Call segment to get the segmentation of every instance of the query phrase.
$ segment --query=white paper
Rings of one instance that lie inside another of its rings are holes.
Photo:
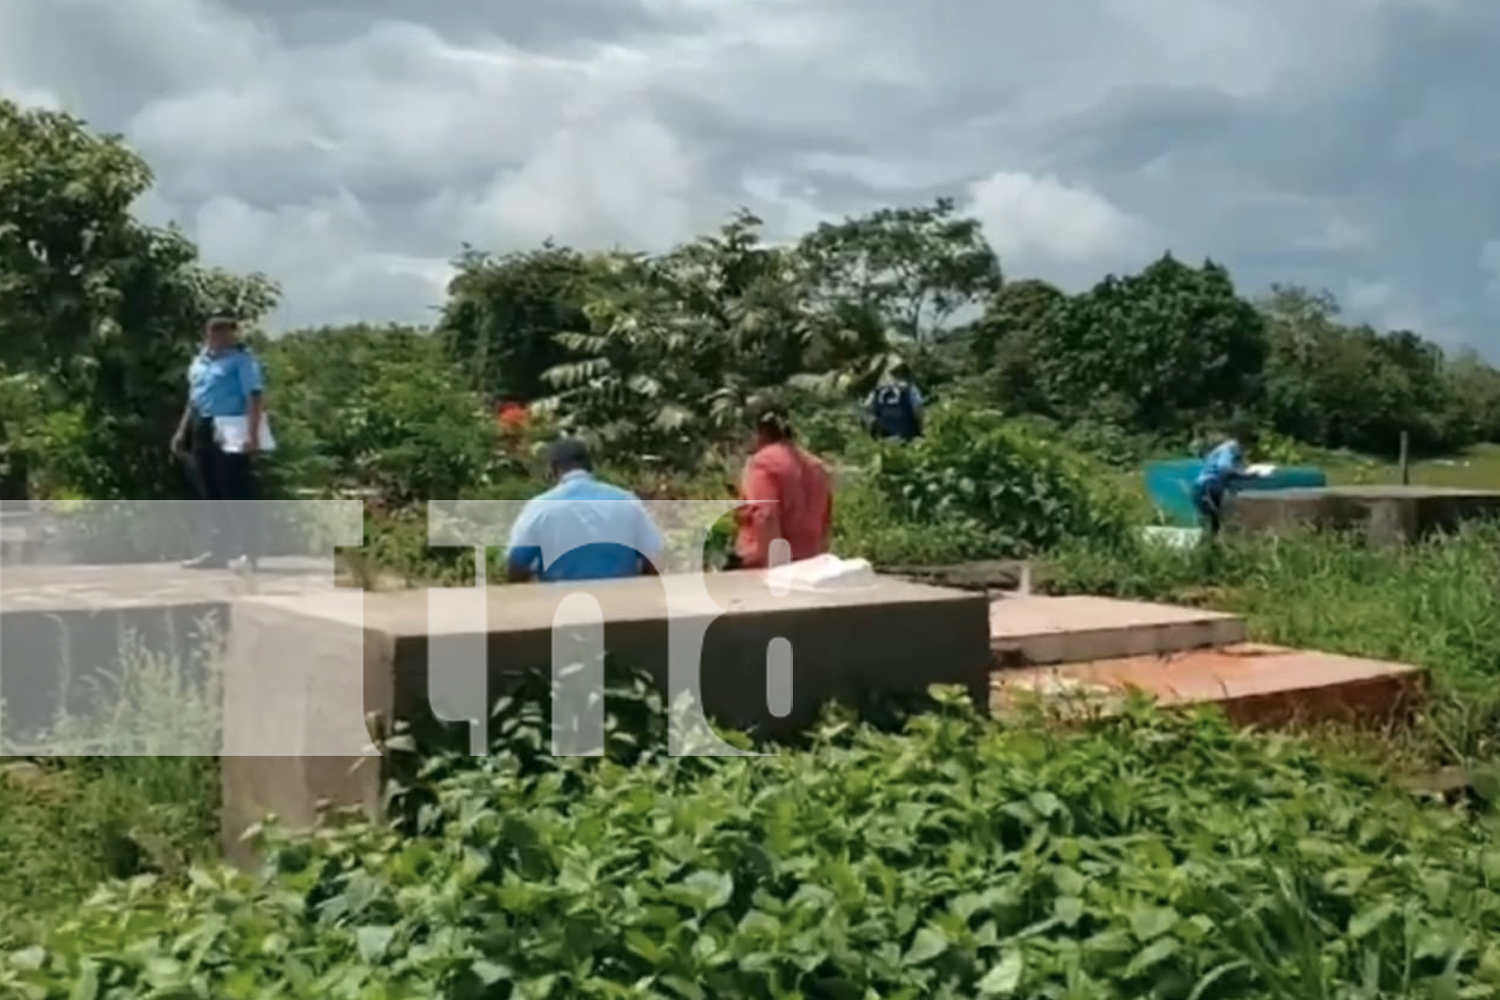
[[[235,454],[244,452],[248,443],[249,423],[248,417],[213,417],[215,439],[222,451]],[[258,450],[264,452],[275,451],[276,445],[270,426],[267,414],[263,411],[260,416]]]
[[[1269,476],[1275,473],[1277,466],[1270,464],[1254,464],[1246,467],[1246,473],[1251,476],[1258,477],[1262,477]]]
[[[823,590],[848,587],[869,586],[875,582],[875,573],[870,563],[863,559],[844,560],[831,554],[830,553],[770,568],[767,575],[773,586],[780,586],[795,590]]]

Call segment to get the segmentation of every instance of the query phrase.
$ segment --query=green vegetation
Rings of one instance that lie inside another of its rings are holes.
[[[831,718],[812,749],[771,759],[663,757],[616,727],[610,760],[547,757],[530,749],[546,738],[539,725],[514,724],[489,759],[436,778],[417,827],[397,832],[355,821],[318,840],[278,840],[266,881],[200,870],[172,890],[143,879],[106,890],[36,943],[13,951],[0,983],[37,999],[64,997],[84,983],[98,996],[333,997],[1142,997],[1489,996],[1500,982],[1500,856],[1480,825],[1404,798],[1369,768],[1329,758],[1296,738],[1237,735],[1215,720],[1139,714],[1084,733],[981,721],[959,703],[890,735]]]
[[[661,708],[637,687],[619,693],[609,761],[538,756],[538,698],[511,714],[492,758],[435,762],[398,801],[427,804],[396,829],[351,822],[323,837],[282,839],[263,876],[228,875],[216,866],[213,761],[162,755],[72,758],[0,773],[0,998],[208,998],[872,998],[876,997],[1445,998],[1500,996],[1500,846],[1492,803],[1500,794],[1500,528],[1483,526],[1394,553],[1331,537],[1231,541],[1205,552],[1152,548],[1129,530],[1145,518],[1138,467],[1241,415],[1260,422],[1269,460],[1325,465],[1336,481],[1392,481],[1398,437],[1410,434],[1415,482],[1500,487],[1500,372],[1472,356],[1449,357],[1415,333],[1345,325],[1328,297],[1289,287],[1250,302],[1222,266],[1162,260],[1077,294],[1006,276],[976,223],[942,202],[880,210],[774,245],[748,215],[665,255],[593,254],[550,246],[515,255],[464,254],[435,330],[349,326],[260,339],[282,451],[272,467],[275,491],[368,491],[366,546],[343,557],[362,584],[472,581],[468,555],[427,548],[423,498],[527,496],[537,488],[537,444],[564,429],[593,439],[610,478],[651,497],[720,497],[740,463],[743,400],[772,387],[790,399],[802,439],[838,470],[836,550],[885,564],[1028,556],[1047,563],[1050,588],[1213,605],[1247,614],[1258,639],[1412,662],[1431,669],[1433,694],[1416,724],[1398,733],[1246,734],[1211,716],[1162,716],[1141,705],[1116,722],[1067,730],[1040,716],[994,723],[952,700],[893,729],[835,714],[811,747],[757,760],[664,757]],[[0,103],[0,454],[46,497],[158,497],[179,489],[165,447],[179,409],[182,368],[206,316],[229,311],[253,325],[276,300],[269,282],[204,270],[180,233],[141,226],[128,211],[151,177],[135,155],[68,118]],[[861,433],[857,400],[897,359],[909,362],[935,407],[926,439],[910,447],[876,445]],[[121,739],[201,736],[216,699],[164,723],[162,704],[183,705],[174,671],[159,663],[122,694]],[[1476,799],[1456,806],[1400,792],[1394,778],[1452,764],[1473,776]],[[515,435],[497,430],[494,403],[530,402],[532,425]]]
[[[209,857],[210,806],[162,761],[125,759],[65,765],[57,778],[79,780],[73,799],[53,799],[13,786],[0,801],[0,838],[37,876],[0,881],[14,908],[34,920],[9,924],[24,964],[46,956],[30,977],[39,997],[66,997],[92,957],[99,980],[131,998],[198,981],[196,996],[251,996],[296,969],[282,996],[536,996],[550,974],[555,997],[612,996],[653,975],[639,996],[686,997],[672,983],[697,982],[708,996],[891,996],[978,995],[977,981],[1004,982],[1021,962],[1018,996],[1184,996],[1224,965],[1198,997],[1487,996],[1494,983],[1500,845],[1488,803],[1461,810],[1404,795],[1393,778],[1440,764],[1463,763],[1483,778],[1500,758],[1492,692],[1500,657],[1500,538],[1485,529],[1397,553],[1374,552],[1333,537],[1226,546],[1212,567],[1197,553],[1080,543],[1057,552],[1055,587],[1204,602],[1247,612],[1260,638],[1425,663],[1437,687],[1428,712],[1411,731],[1376,742],[1335,733],[1280,737],[1235,733],[1214,719],[1161,717],[1148,710],[1082,733],[1040,719],[976,722],[957,705],[889,734],[838,719],[817,747],[772,760],[648,759],[613,764],[540,756],[524,715],[480,768],[436,775],[424,788],[443,813],[413,839],[360,825],[330,840],[290,842],[270,882],[181,871],[182,860]],[[112,860],[145,827],[198,840],[131,865]],[[79,910],[95,875],[159,870],[154,886],[117,887]],[[660,721],[643,725],[628,692],[609,703],[660,754]],[[727,885],[729,899],[700,915],[694,901]]]

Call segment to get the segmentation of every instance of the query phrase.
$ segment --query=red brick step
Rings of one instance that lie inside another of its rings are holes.
[[[1398,720],[1410,710],[1421,693],[1424,673],[1420,668],[1401,664],[1240,642],[1222,647],[1154,655],[1099,659],[1049,666],[1032,666],[996,672],[992,677],[992,707],[997,713],[1013,710],[1021,699],[1037,695],[1068,713],[1107,714],[1117,709],[1124,695],[1133,690],[1145,693],[1167,708],[1218,703],[1240,725],[1312,724],[1334,722],[1388,723]]]

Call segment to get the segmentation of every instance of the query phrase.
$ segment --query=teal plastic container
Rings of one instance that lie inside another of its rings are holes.
[[[1193,486],[1203,462],[1195,458],[1149,462],[1144,469],[1145,486],[1148,496],[1166,524],[1184,527],[1198,526],[1199,517],[1193,502]],[[1278,466],[1271,475],[1238,481],[1233,488],[1239,492],[1258,492],[1297,488],[1321,488],[1327,486],[1327,477],[1323,470],[1314,467]]]

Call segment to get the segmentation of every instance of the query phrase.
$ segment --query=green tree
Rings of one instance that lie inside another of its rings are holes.
[[[1260,306],[1267,320],[1268,346],[1266,407],[1271,423],[1283,434],[1317,445],[1381,454],[1395,454],[1402,431],[1409,433],[1413,449],[1426,452],[1453,450],[1473,441],[1481,432],[1478,408],[1483,406],[1481,367],[1470,367],[1465,376],[1476,411],[1465,411],[1457,394],[1456,372],[1437,345],[1410,331],[1379,332],[1367,326],[1341,324],[1339,304],[1328,292],[1315,293],[1296,287],[1276,286]]]
[[[1445,378],[1448,389],[1444,410],[1451,437],[1456,440],[1500,442],[1500,370],[1485,362],[1471,349],[1460,353],[1448,362]]]
[[[990,301],[984,315],[974,324],[969,346],[971,360],[979,368],[990,372],[983,381],[997,392],[1000,405],[1012,412],[1046,412],[1050,407],[1036,377],[1033,360],[1038,332],[1068,301],[1068,295],[1049,283],[1034,278],[1008,282]]]
[[[547,243],[537,250],[497,256],[466,248],[455,263],[457,273],[449,284],[449,296],[437,328],[455,358],[473,375],[473,385],[490,398],[528,402],[551,393],[543,374],[568,358],[557,338],[561,333],[588,333],[589,323],[585,309],[603,283],[608,283],[607,268],[601,268],[599,258]]]
[[[802,373],[816,332],[806,301],[803,269],[794,252],[762,242],[759,219],[741,211],[720,229],[657,258],[611,255],[597,259],[608,278],[595,284],[596,295],[586,308],[589,329],[557,336],[570,358],[545,375],[556,392],[539,403],[542,412],[556,412],[563,427],[590,436],[620,459],[679,465],[695,463],[702,450],[736,426],[743,401],[759,388],[784,384]]]
[[[1264,321],[1253,305],[1237,294],[1227,269],[1209,260],[1196,269],[1166,255],[1137,275],[1107,277],[1088,292],[1069,298],[1063,308],[1049,311],[1035,333],[1031,361],[1038,387],[1052,409],[1068,417],[1102,416],[1122,422],[1127,429],[1151,433],[1180,430],[1194,422],[1256,403],[1267,349]]]
[[[882,209],[837,223],[824,223],[801,240],[797,249],[810,268],[819,306],[845,314],[844,325],[852,325],[850,313],[862,313],[896,340],[925,345],[950,329],[950,324],[960,313],[977,308],[1001,287],[1001,267],[977,220],[956,215],[952,198],[939,198],[930,206]]]
[[[1028,339],[1054,311],[1066,304],[1068,296],[1055,286],[1039,279],[1022,279],[1007,283],[991,297],[981,318],[973,324],[969,344],[974,361],[985,367],[993,365],[1002,346],[1019,339]]]

